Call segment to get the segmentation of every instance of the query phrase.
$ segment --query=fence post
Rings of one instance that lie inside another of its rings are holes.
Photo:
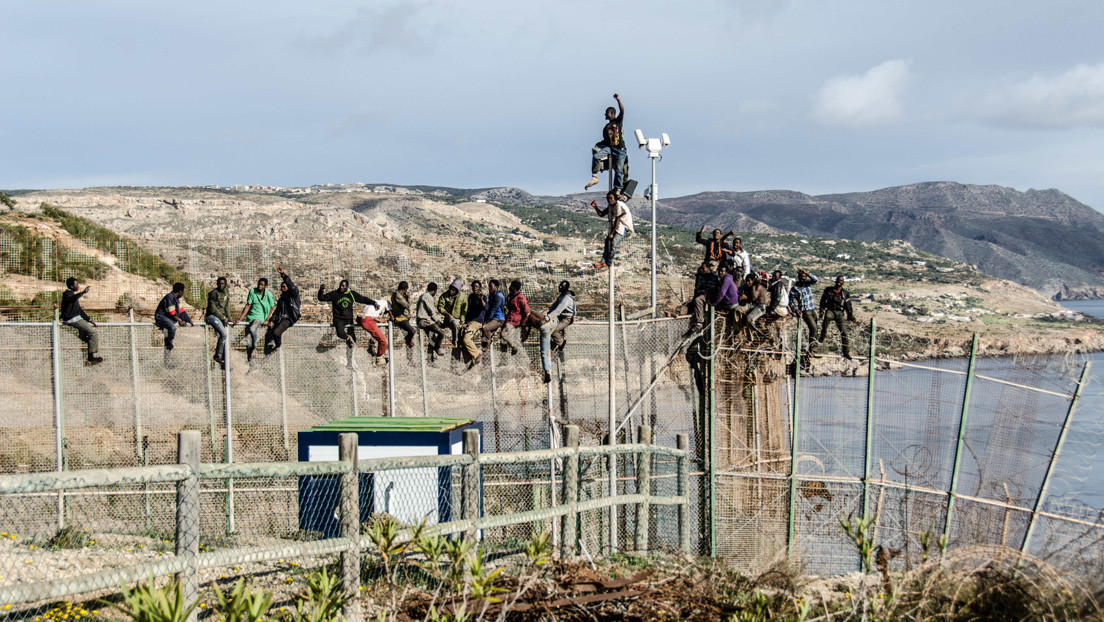
[[[616,432],[617,432],[615,375],[615,281],[614,268],[611,264],[608,268],[608,423],[607,445],[613,446],[617,444]],[[618,509],[615,504],[608,507],[609,533],[608,543],[610,554],[618,551]],[[617,484],[617,455],[611,451],[608,456],[608,496],[613,497],[618,495]]]
[[[502,451],[500,416],[498,408],[496,348],[491,341],[488,353],[490,360],[491,390],[491,403],[495,435],[495,440],[494,449],[498,452]]]
[[[649,548],[649,540],[650,504],[649,497],[651,493],[651,462],[652,454],[650,448],[646,448],[637,454],[636,493],[645,496],[645,500],[636,506],[636,523],[634,547],[637,553],[646,552]],[[648,446],[652,445],[652,427],[644,425],[638,427],[638,440],[640,444]]]
[[[715,483],[716,482],[714,445],[716,441],[715,430],[715,404],[716,386],[715,363],[717,348],[715,337],[715,310],[713,306],[709,306],[707,318],[707,333],[709,346],[708,350],[709,356],[707,363],[708,377],[707,392],[708,414],[708,482],[709,502],[708,506],[709,530],[709,557],[716,557],[716,506]]]
[[[136,336],[133,307],[129,307],[128,311],[129,321],[129,341],[131,368],[131,374],[134,414],[135,428],[135,448],[138,461],[142,462],[144,450],[142,446],[142,435],[141,415],[139,399],[139,381]],[[211,415],[213,421],[213,411]]]
[[[796,519],[797,479],[796,469],[797,457],[797,430],[799,411],[798,403],[800,375],[802,362],[801,357],[801,328],[799,319],[796,332],[795,347],[795,362],[793,392],[791,403],[790,443],[789,496],[789,508],[787,538],[788,553],[791,557],[795,555],[796,549],[796,534],[795,525]]]
[[[562,520],[561,525],[563,534],[561,541],[561,556],[572,557],[577,553],[578,532],[577,534],[578,516],[577,508],[579,492],[579,427],[575,425],[568,425],[565,429],[565,446],[574,450],[565,460],[563,487],[563,504],[568,506],[569,510]]]
[[[1039,494],[1036,500],[1021,548],[1021,553],[1027,553],[1034,530],[1038,514],[1042,509],[1049,486],[1054,467],[1059,457],[1067,435],[1072,417],[1080,398],[1082,390],[1089,376],[1092,362],[1087,361],[1084,366],[1067,411],[1055,448],[1043,479]]]
[[[281,405],[281,419],[283,446],[285,453],[285,459],[290,459],[290,448],[288,430],[287,403],[286,380],[286,373],[284,352],[284,348],[278,348],[277,351],[279,367],[279,378]]]
[[[943,542],[941,546],[941,552],[945,552],[950,538],[950,533],[957,483],[965,441],[965,434],[972,383],[974,375],[978,339],[976,332],[973,337],[967,372],[958,432],[958,437],[952,470],[952,476],[948,493],[948,497],[943,534]]]
[[[687,434],[676,434],[676,447],[685,453],[677,458],[677,494],[688,499],[678,506],[678,525],[679,551],[686,555],[690,554],[690,510],[688,497],[689,493],[689,467],[690,463],[689,454],[689,438]]]
[[[359,590],[360,584],[359,506],[358,437],[357,433],[343,433],[338,435],[339,461],[350,463],[350,470],[340,476],[340,516],[341,536],[349,540],[348,548],[341,553],[341,561],[344,591],[353,598],[345,605],[343,612],[347,622],[360,622],[362,616]]]
[[[389,349],[387,353],[387,375],[388,385],[387,389],[388,409],[388,416],[396,417],[395,408],[394,381],[394,363],[395,343],[393,333],[393,322],[387,322],[387,336],[389,345]]]
[[[201,436],[199,430],[183,430],[178,433],[178,464],[190,466],[190,472],[186,478],[177,484],[176,533],[175,554],[185,558],[187,564],[184,570],[177,574],[177,579],[181,585],[185,603],[195,602],[198,595],[198,561],[200,526],[200,501],[198,476]],[[197,612],[193,611],[189,618],[189,622],[195,622]]]
[[[423,416],[429,418],[429,408],[427,384],[426,357],[424,339],[424,334],[422,330],[418,328],[418,344],[420,357],[421,379],[421,387],[423,406]]]
[[[463,451],[472,457],[472,462],[463,466],[462,491],[462,501],[463,519],[472,521],[472,525],[468,529],[464,536],[471,542],[475,542],[478,536],[479,484],[480,466],[478,462],[478,457],[480,453],[480,439],[478,430],[471,429],[463,431]]]
[[[870,479],[872,456],[873,430],[874,402],[875,361],[876,339],[876,320],[872,317],[870,321],[869,354],[866,405],[863,482],[863,517],[869,519],[871,514],[870,495]]]
[[[229,333],[229,327],[227,327],[228,334],[225,342],[223,355],[224,363],[225,422],[226,429],[225,434],[224,462],[233,463],[232,409],[231,402],[231,339]],[[226,530],[228,534],[235,532],[235,511],[234,507],[235,501],[234,494],[233,479],[227,479],[226,511],[227,517]]]
[[[52,326],[52,361],[53,389],[55,424],[56,462],[56,470],[60,472],[65,470],[64,445],[64,419],[62,401],[60,361],[60,332],[59,311],[55,308]],[[59,491],[57,501],[57,527],[61,530],[65,525],[65,502],[64,491]]]

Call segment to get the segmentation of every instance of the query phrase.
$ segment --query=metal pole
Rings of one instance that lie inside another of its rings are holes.
[[[710,305],[707,316],[709,344],[709,357],[707,365],[708,373],[707,401],[708,405],[708,460],[709,516],[709,551],[710,557],[716,557],[716,509],[715,486],[715,455],[714,451],[715,439],[715,369],[716,347],[714,330],[715,312],[714,308]]]
[[[338,435],[339,461],[351,463],[351,471],[340,475],[340,489],[339,512],[341,536],[350,540],[349,548],[341,552],[342,581],[345,595],[352,597],[343,608],[344,618],[350,622],[360,622],[362,618],[360,595],[360,548],[359,537],[360,527],[359,506],[358,437],[357,433],[343,433]]]
[[[55,308],[52,326],[52,357],[53,389],[55,422],[56,470],[60,472],[65,470],[64,449],[64,420],[62,404],[60,361],[60,333],[59,312]],[[59,529],[65,527],[65,511],[64,492],[59,490],[57,502],[57,525]]]
[[[201,529],[200,520],[200,492],[198,478],[201,439],[199,430],[183,430],[178,433],[178,464],[190,466],[188,476],[177,484],[176,509],[176,530],[175,553],[178,557],[183,557],[187,562],[185,569],[176,576],[181,585],[184,602],[188,605],[196,600],[199,586],[198,571],[199,538]],[[196,619],[197,613],[193,612],[187,619],[192,622]]]
[[[867,390],[865,432],[864,468],[863,473],[863,518],[870,518],[870,479],[872,456],[873,432],[874,400],[874,392],[876,344],[876,320],[871,317],[870,322],[869,353]]]
[[[690,513],[689,502],[683,502],[678,507],[678,519],[679,551],[685,555],[690,555]],[[685,497],[689,496],[689,457],[685,454],[678,457],[677,462],[677,495]],[[687,434],[676,434],[676,447],[685,452],[689,452],[689,442]]]
[[[387,322],[387,336],[389,343],[389,349],[387,353],[388,403],[388,416],[396,417],[395,410],[394,379],[394,360],[395,344],[393,334],[393,322]]]
[[[491,343],[488,352],[490,359],[492,414],[494,423],[495,437],[495,451],[502,451],[501,446],[501,429],[499,416],[499,412],[497,406],[497,372],[496,349]]]
[[[423,416],[429,418],[429,408],[427,382],[426,359],[424,343],[424,333],[418,328],[418,339],[420,359],[421,379],[421,387],[423,406]]]
[[[636,506],[634,550],[639,554],[649,549],[650,502],[648,497],[651,493],[651,464],[652,452],[647,449],[637,454],[636,493],[645,496],[645,500]],[[652,427],[642,424],[638,429],[638,442],[643,445],[651,445],[653,441],[652,436]]]
[[[549,449],[557,449],[556,437],[552,409],[552,404],[553,392],[551,382],[546,385],[547,393],[547,411],[548,437]],[[550,493],[550,505],[555,505],[558,497],[557,493],[556,478],[556,459],[554,458],[549,460],[550,475],[549,477]],[[556,526],[557,517],[553,517],[551,523],[552,543],[554,548],[558,547],[559,537],[559,530]]]
[[[209,420],[210,441],[212,444],[212,455],[214,454],[215,430],[215,425],[214,402],[216,398],[214,394],[213,385],[213,379],[210,367],[210,351],[209,336],[206,323],[203,325],[204,339],[204,365],[206,385],[206,399],[208,408]],[[137,394],[137,387],[134,392]],[[133,325],[131,329],[133,332]]]
[[[561,541],[561,555],[570,558],[576,554],[578,540],[577,535],[578,517],[577,506],[579,494],[579,456],[577,451],[579,444],[579,427],[575,425],[567,425],[565,429],[565,446],[575,449],[576,451],[565,458],[563,493],[563,504],[569,507],[568,513],[561,519],[561,527],[563,534]]]
[[[941,552],[945,552],[949,541],[956,490],[962,455],[965,443],[965,432],[968,414],[969,402],[974,374],[978,337],[975,332],[973,338],[967,373],[958,433],[958,439],[952,469],[952,477],[948,494],[948,498],[943,535],[943,543],[941,547]]]
[[[281,408],[281,419],[283,443],[283,447],[285,451],[285,459],[290,459],[290,449],[288,427],[287,402],[286,381],[286,373],[284,351],[282,347],[277,349],[279,369],[279,377]]]
[[[790,440],[791,446],[788,529],[787,534],[788,552],[790,556],[794,556],[796,551],[795,525],[796,513],[797,481],[796,474],[797,452],[797,429],[799,410],[798,406],[799,386],[801,367],[801,326],[799,321],[796,333],[795,358],[795,365],[791,411]]]
[[[608,268],[608,419],[608,427],[607,444],[612,446],[617,444],[616,435],[615,353],[615,281],[614,268],[612,264]],[[618,548],[617,519],[617,507],[612,505],[608,508],[609,524],[609,544],[610,552],[616,552]],[[608,474],[609,496],[617,496],[617,454],[611,453],[608,460]]]
[[[359,399],[357,387],[357,370],[350,368],[352,401],[353,415],[355,417],[359,416]],[[352,352],[351,348],[349,352]]]
[[[657,233],[656,205],[658,188],[656,181],[656,164],[657,158],[651,156],[652,182],[650,190],[651,202],[651,219],[652,223],[651,238],[651,294],[650,301],[653,318],[657,317]]]
[[[223,352],[224,366],[225,422],[226,427],[225,436],[224,461],[229,464],[233,462],[232,410],[231,403],[231,340],[229,334],[229,328],[227,328],[228,333]],[[232,534],[235,530],[234,487],[232,479],[227,479],[227,486],[226,509],[227,515],[227,532]]]
[[[480,453],[480,439],[478,430],[472,429],[467,429],[462,432],[462,445],[464,453],[473,457],[472,463],[462,466],[462,510],[464,519],[473,521],[471,527],[463,534],[465,539],[473,543],[477,541],[479,533],[478,525],[479,513],[479,490],[480,466],[477,460]]]
[[[1079,401],[1084,384],[1088,378],[1091,367],[1091,362],[1086,362],[1084,366],[1067,411],[1055,448],[1043,479],[1039,494],[1036,500],[1021,548],[1021,553],[1027,553],[1037,520],[1038,513],[1042,509],[1056,462],[1066,439],[1073,414]]]
[[[136,341],[136,334],[133,309],[132,307],[127,310],[130,324],[128,328],[129,332],[129,340],[131,367],[131,373],[135,430],[135,445],[136,453],[140,463],[144,453],[141,446],[142,442],[142,431],[141,416],[139,398],[139,387],[138,364]]]

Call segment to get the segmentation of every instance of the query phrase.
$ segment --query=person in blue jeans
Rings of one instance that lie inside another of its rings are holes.
[[[174,284],[171,292],[162,298],[158,305],[154,315],[155,324],[161,331],[164,337],[164,361],[167,367],[170,363],[170,354],[174,347],[174,341],[177,325],[194,325],[187,314],[182,308],[181,301],[185,287],[183,283],[178,282]]]
[[[224,277],[219,277],[216,282],[216,288],[210,291],[207,296],[207,305],[205,313],[205,323],[213,328],[218,337],[213,360],[224,368],[225,364],[226,346],[228,335],[228,328],[232,323],[230,319],[230,295],[228,289],[228,280]]]
[[[628,234],[634,231],[632,215],[626,204],[619,199],[617,191],[609,191],[606,196],[607,209],[600,209],[595,202],[591,202],[599,216],[607,216],[609,220],[609,230],[605,240],[602,260],[593,264],[596,269],[601,270],[613,264],[620,241]]]
[[[613,98],[617,101],[618,111],[609,106],[604,113],[607,122],[602,131],[602,140],[595,144],[592,150],[592,179],[583,187],[587,190],[598,183],[598,174],[602,169],[602,159],[610,158],[614,173],[613,189],[619,191],[623,189],[628,176],[628,157],[623,135],[624,108],[618,94],[614,94]]]
[[[543,380],[546,384],[551,382],[551,359],[550,355],[553,340],[555,340],[557,348],[561,350],[566,341],[564,333],[567,327],[573,323],[576,313],[575,293],[570,290],[570,283],[565,280],[560,283],[558,296],[546,313],[544,322],[540,329],[540,351],[543,370]]]

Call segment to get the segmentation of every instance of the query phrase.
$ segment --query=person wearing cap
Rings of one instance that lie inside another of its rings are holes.
[[[521,291],[522,283],[518,280],[513,280],[509,286],[509,293],[506,299],[506,312],[503,329],[503,339],[509,344],[511,355],[517,355],[522,345],[520,330],[521,324],[526,321],[530,314],[531,310],[527,300]]]
[[[389,301],[383,298],[374,300],[375,306],[368,304],[357,314],[357,322],[376,342],[375,356],[386,359],[388,344],[387,338],[378,325],[378,321],[386,321],[390,318],[391,306]]]
[[[835,323],[840,333],[841,339],[841,351],[844,358],[848,360],[852,358],[849,351],[849,340],[844,320],[854,324],[858,322],[854,316],[851,298],[849,293],[843,286],[845,281],[843,275],[838,275],[835,280],[834,285],[827,288],[823,291],[819,305],[822,321],[819,341],[824,343],[829,323]]]
[[[562,350],[566,343],[565,332],[567,327],[573,323],[576,313],[575,293],[570,290],[570,283],[566,280],[559,283],[559,295],[545,313],[545,319],[540,329],[540,349],[543,372],[543,379],[545,383],[551,382],[551,368],[550,353],[554,343],[557,350]]]
[[[461,346],[460,339],[463,329],[468,304],[467,297],[461,294],[463,287],[463,282],[458,278],[451,283],[448,289],[440,298],[437,303],[437,309],[442,315],[441,325],[450,331],[454,357],[458,358]]]

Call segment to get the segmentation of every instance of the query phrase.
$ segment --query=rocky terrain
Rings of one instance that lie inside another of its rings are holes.
[[[607,278],[590,267],[600,249],[605,222],[587,206],[592,195],[568,196],[560,207],[516,189],[461,190],[423,187],[361,186],[294,192],[286,190],[236,191],[213,188],[101,188],[16,194],[16,208],[0,216],[0,226],[22,227],[52,244],[53,252],[95,263],[94,288],[87,305],[106,313],[134,304],[138,313],[149,313],[169,284],[164,277],[134,270],[118,242],[105,242],[95,229],[136,241],[189,280],[189,300],[197,305],[217,274],[226,274],[244,302],[244,287],[260,276],[274,278],[277,265],[300,277],[307,319],[324,320],[323,308],[312,300],[317,285],[348,276],[356,288],[373,297],[384,296],[399,279],[410,280],[416,292],[430,279],[444,284],[454,278],[521,278],[534,307],[550,301],[559,279],[571,279],[584,314],[596,319],[605,315]],[[802,266],[823,278],[843,274],[856,298],[860,319],[876,318],[885,331],[917,338],[912,345],[926,356],[948,355],[976,332],[1017,352],[1104,348],[1097,324],[1067,311],[1026,285],[992,277],[967,263],[934,255],[905,240],[872,241],[786,234],[762,221],[748,222],[741,234],[757,269],[793,272]],[[658,295],[661,309],[672,309],[690,296],[693,270],[701,256],[691,228],[660,226]],[[20,267],[18,245],[0,231],[0,303],[17,306],[47,302],[40,294],[60,290],[62,256],[37,272]],[[637,233],[623,243],[624,261],[618,269],[619,300],[628,314],[648,308],[649,229],[645,215],[647,206],[639,196],[629,203],[637,215]],[[1041,193],[1053,199],[1049,214],[1058,222],[1072,223],[1089,218],[1075,205],[1062,202],[1060,193]],[[667,201],[668,218],[698,223],[703,207],[678,199]],[[89,224],[73,228],[43,214],[42,204],[55,206]],[[805,197],[807,202],[846,221],[844,201]],[[797,193],[755,193],[760,204],[799,203]],[[1025,214],[1032,209],[1009,195],[1006,211]],[[729,227],[733,221],[720,210],[708,222]],[[913,203],[926,202],[921,191]]]

